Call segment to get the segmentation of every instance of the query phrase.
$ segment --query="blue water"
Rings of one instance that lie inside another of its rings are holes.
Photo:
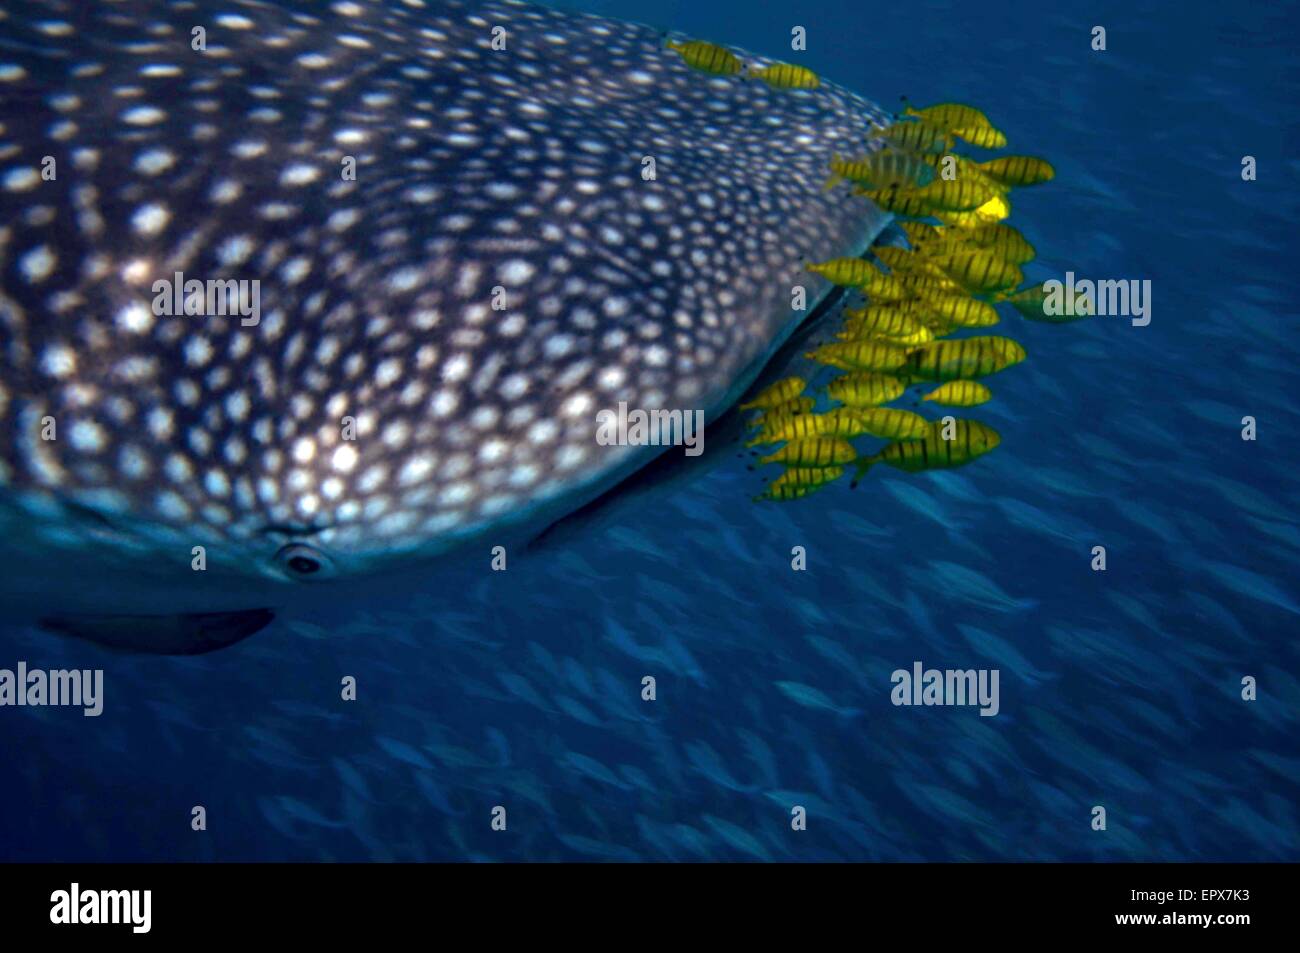
[[[1071,11],[1043,3],[691,2],[566,4],[787,58],[790,27],[806,26],[809,51],[798,61],[884,105],[957,99],[982,106],[1020,149],[1051,158],[1057,181],[1015,194],[1014,221],[1040,251],[1028,274],[1151,280],[1152,324],[1103,317],[1060,327],[1003,319],[1031,358],[992,380],[997,399],[974,415],[1000,429],[1003,446],[969,468],[916,476],[878,468],[853,492],[841,483],[797,505],[752,504],[762,482],[743,457],[566,537],[561,547],[513,556],[507,573],[486,572],[486,555],[463,571],[429,579],[427,591],[320,609],[219,654],[189,660],[111,656],[28,631],[0,630],[0,665],[104,667],[108,698],[97,720],[67,709],[0,710],[0,858],[175,860],[392,859],[1300,860],[1300,668],[1295,635],[1300,617],[1300,426],[1295,415],[1297,98],[1297,6],[1098,2]],[[919,660],[928,667],[1000,669],[1000,712],[890,704],[890,672]],[[981,599],[955,586],[949,563],[980,573],[1009,598]],[[813,686],[839,711],[798,704],[776,682]],[[1241,181],[1241,156],[1257,157],[1258,181]],[[1108,50],[1088,48],[1093,25],[1107,28]],[[791,830],[791,806],[808,809],[807,831]],[[1258,419],[1258,440],[1241,440],[1242,416]],[[806,547],[808,570],[790,569],[791,547]],[[1089,569],[1094,545],[1107,548],[1107,571]],[[657,700],[640,700],[642,676],[657,678]],[[207,831],[191,831],[192,806],[207,809]],[[357,678],[358,700],[340,700],[343,677]],[[1257,679],[1258,699],[1242,700],[1242,677]],[[490,827],[496,805],[507,808],[507,830]],[[1106,808],[1106,831],[1091,829],[1093,807]]]

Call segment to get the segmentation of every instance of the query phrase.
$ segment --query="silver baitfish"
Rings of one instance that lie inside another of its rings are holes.
[[[701,410],[710,421],[729,409],[808,312],[791,312],[793,286],[808,285],[809,307],[830,289],[802,263],[861,253],[887,221],[867,200],[821,191],[831,154],[857,149],[886,114],[834,84],[797,92],[691,70],[653,28],[514,2],[165,0],[10,0],[0,12],[0,603],[53,629],[125,649],[193,654],[238,641],[297,603],[357,580],[416,573],[447,552],[526,539],[647,464],[663,447],[602,446],[595,438],[601,408]]]

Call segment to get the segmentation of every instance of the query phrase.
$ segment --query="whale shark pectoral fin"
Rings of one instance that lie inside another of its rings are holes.
[[[165,615],[101,615],[85,614],[48,616],[39,620],[38,625],[47,630],[90,641],[117,651],[169,655],[198,655],[225,648],[258,632],[274,619],[274,611],[264,608],[238,611]]]

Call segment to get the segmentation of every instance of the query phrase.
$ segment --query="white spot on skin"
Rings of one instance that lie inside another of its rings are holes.
[[[102,450],[106,443],[106,437],[102,427],[92,421],[79,420],[74,423],[70,431],[70,440],[74,449],[82,452],[93,453]]]
[[[163,205],[156,203],[149,203],[138,207],[132,219],[132,225],[137,234],[147,237],[155,236],[165,228],[171,217],[170,213]]]
[[[36,187],[42,181],[39,173],[35,168],[25,167],[17,167],[6,172],[3,180],[4,188],[9,191],[17,192],[26,191]]]
[[[422,455],[409,459],[399,472],[398,481],[400,485],[407,486],[419,483],[427,478],[433,469],[434,461],[429,455]]]
[[[284,170],[280,177],[280,184],[289,187],[301,187],[317,180],[321,174],[317,168],[303,163],[295,163]]]
[[[451,357],[443,366],[443,379],[452,382],[462,380],[470,373],[471,365],[468,355],[458,354]]]
[[[227,497],[230,492],[229,480],[223,472],[218,470],[209,470],[205,476],[204,483],[205,489],[210,495],[221,498]]]
[[[498,270],[499,279],[506,285],[518,286],[528,281],[534,275],[536,268],[530,263],[521,259],[513,259],[503,263]]]
[[[215,22],[220,26],[228,29],[239,30],[248,30],[253,28],[255,24],[251,19],[238,14],[227,13],[219,15],[215,18]]]
[[[134,170],[140,174],[150,176],[158,175],[171,169],[175,163],[175,156],[169,149],[157,147],[146,150],[138,155],[134,164]]]
[[[336,469],[342,472],[350,472],[356,465],[358,458],[357,450],[350,446],[345,444],[336,448],[331,459],[332,466]]]
[[[186,341],[183,351],[185,359],[188,365],[196,367],[202,367],[210,361],[213,354],[213,349],[210,342],[202,336],[197,335],[189,337]]]
[[[138,334],[145,333],[153,326],[154,317],[150,309],[142,303],[135,302],[119,310],[116,319],[117,326],[125,332]]]
[[[47,375],[58,378],[64,378],[72,374],[76,368],[76,356],[72,349],[65,345],[55,344],[47,347],[42,357],[41,364],[41,370]]]
[[[19,268],[28,283],[37,284],[46,280],[53,271],[57,263],[57,259],[48,245],[41,245],[25,253],[19,261]]]
[[[123,121],[130,125],[139,126],[150,126],[163,122],[166,118],[166,113],[156,107],[144,105],[140,105],[132,108],[123,113],[121,117]]]

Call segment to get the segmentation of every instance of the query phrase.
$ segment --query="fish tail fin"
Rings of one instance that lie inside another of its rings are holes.
[[[851,488],[855,488],[858,482],[862,479],[873,464],[877,462],[875,457],[860,457],[854,463],[855,469],[855,473],[851,483]]]
[[[829,192],[842,180],[842,176],[837,172],[833,172],[826,181],[823,187],[823,192]],[[840,158],[839,154],[836,152],[832,154],[830,162],[833,168]]]

